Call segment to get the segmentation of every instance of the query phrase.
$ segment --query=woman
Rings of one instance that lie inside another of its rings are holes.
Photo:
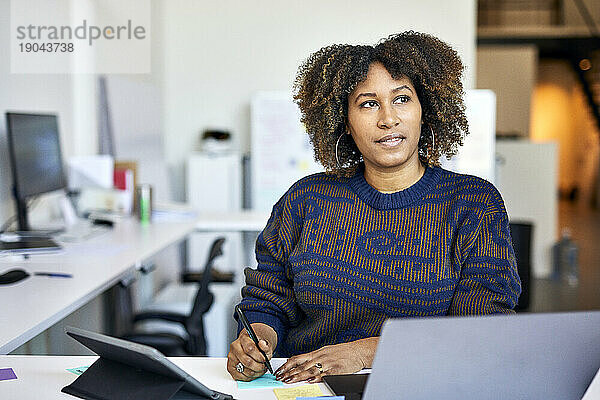
[[[337,45],[324,48],[309,57],[299,70],[295,86],[295,98],[315,150],[315,156],[328,172],[308,176],[295,183],[275,205],[269,220],[256,245],[257,270],[246,269],[246,284],[240,305],[258,336],[260,349],[270,356],[292,357],[276,372],[277,379],[290,383],[305,380],[318,383],[324,375],[353,373],[372,364],[382,324],[388,318],[511,313],[521,290],[503,199],[493,185],[479,178],[449,172],[437,166],[439,157],[454,155],[468,130],[460,78],[464,67],[455,51],[435,37],[411,31],[389,37],[376,46]],[[231,345],[227,367],[233,379],[251,380],[265,373],[265,359],[243,329]]]

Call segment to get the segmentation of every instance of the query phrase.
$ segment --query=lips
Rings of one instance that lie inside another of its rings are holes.
[[[376,141],[378,143],[396,143],[407,138],[403,135],[398,133],[393,133],[395,134],[388,134]]]

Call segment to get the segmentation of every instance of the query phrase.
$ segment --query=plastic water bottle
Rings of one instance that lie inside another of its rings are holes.
[[[561,279],[568,283],[569,285],[574,286],[578,284],[579,269],[578,264],[578,254],[579,250],[577,245],[572,239],[570,228],[564,228],[561,233],[561,238],[555,245],[553,250],[554,256],[554,273],[553,275],[555,279]]]

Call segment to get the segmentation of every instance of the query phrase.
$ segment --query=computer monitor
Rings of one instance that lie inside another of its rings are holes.
[[[66,188],[66,179],[64,173],[60,145],[57,116],[53,114],[35,114],[6,112],[8,146],[12,171],[13,193],[16,203],[19,230],[26,231],[30,230],[27,212],[27,201],[35,196],[57,190]]]

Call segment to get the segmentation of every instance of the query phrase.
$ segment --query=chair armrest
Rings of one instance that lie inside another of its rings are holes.
[[[228,283],[232,283],[234,279],[234,274],[229,272],[222,272],[213,268],[211,271],[211,282]],[[187,272],[181,274],[181,281],[185,283],[201,283],[203,276],[203,272]]]
[[[136,322],[152,319],[157,319],[184,324],[188,316],[176,313],[160,311],[149,311],[147,312],[143,312],[135,315],[133,321]]]

